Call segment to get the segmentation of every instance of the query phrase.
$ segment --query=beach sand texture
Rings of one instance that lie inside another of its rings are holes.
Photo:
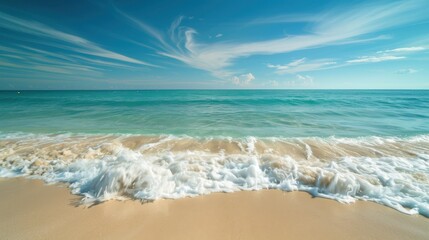
[[[0,239],[316,239],[429,239],[429,219],[418,215],[407,215],[390,208],[370,202],[359,201],[354,204],[342,204],[332,200],[317,198],[303,192],[284,192],[277,190],[246,191],[231,193],[216,193],[208,195],[174,200],[160,200],[143,204],[138,201],[109,201],[88,208],[79,204],[79,197],[70,194],[67,188],[56,185],[45,185],[41,180],[30,180],[21,178],[9,179],[2,178],[0,182]]]

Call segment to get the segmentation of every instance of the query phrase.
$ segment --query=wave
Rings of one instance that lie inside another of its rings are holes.
[[[216,192],[231,192],[243,190],[278,189],[286,191],[306,191],[315,196],[334,199],[343,203],[351,203],[358,199],[372,201],[391,207],[408,214],[420,214],[429,218],[429,135],[420,135],[412,137],[375,137],[347,138],[330,137],[326,138],[264,138],[248,137],[244,138],[212,137],[200,138],[185,136],[161,135],[126,135],[44,134],[0,134],[0,177],[28,176],[42,179],[49,183],[67,183],[73,193],[83,196],[83,204],[89,204],[115,199],[139,199],[143,201],[150,201],[163,198],[176,198],[189,197]]]

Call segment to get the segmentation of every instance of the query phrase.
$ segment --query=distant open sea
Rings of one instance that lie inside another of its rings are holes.
[[[242,190],[279,189],[286,191],[306,191],[315,196],[330,198],[343,202],[352,202],[357,199],[370,200],[410,214],[421,214],[429,218],[429,91],[407,90],[158,90],[130,91],[0,91],[0,177],[26,176],[40,178],[48,182],[68,183],[72,192],[83,196],[83,203],[89,204],[106,200],[130,198],[145,200],[188,197],[216,192],[230,192]]]
[[[267,137],[321,137],[336,136],[347,137],[370,136],[410,136],[429,133],[429,91],[395,91],[343,90],[221,90],[167,90],[157,91],[23,91],[18,95],[16,91],[8,92],[0,92],[0,124],[2,132],[56,133],[61,132],[88,133],[170,134],[196,136],[219,136],[242,137],[250,136]]]

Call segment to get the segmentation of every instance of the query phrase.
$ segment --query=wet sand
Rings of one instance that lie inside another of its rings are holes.
[[[79,197],[70,194],[67,188],[56,185],[46,186],[39,180],[13,179],[0,178],[0,239],[176,239],[319,239],[429,239],[429,219],[421,216],[409,216],[392,209],[374,203],[360,201],[354,204],[346,205],[332,200],[313,198],[308,193],[298,192],[285,193],[278,190],[266,190],[254,192],[220,193],[197,197],[174,200],[161,200],[143,204],[137,201],[111,201],[96,205],[89,208],[79,205]]]

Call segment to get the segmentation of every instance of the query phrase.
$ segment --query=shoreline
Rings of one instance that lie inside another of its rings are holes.
[[[94,239],[296,239],[318,238],[323,239],[427,239],[427,229],[429,229],[429,219],[419,215],[407,215],[395,210],[372,202],[358,201],[353,204],[342,204],[332,200],[312,197],[307,192],[284,192],[277,190],[245,191],[230,193],[218,193],[190,198],[171,200],[159,200],[147,203],[132,200],[122,201],[110,201],[89,207],[79,205],[80,197],[69,194],[69,189],[58,185],[45,185],[42,181],[19,178],[8,179],[0,178],[0,239],[75,239],[79,238]]]

